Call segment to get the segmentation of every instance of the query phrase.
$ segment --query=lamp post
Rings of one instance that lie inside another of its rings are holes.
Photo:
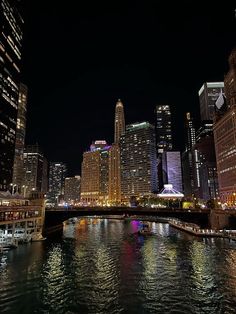
[[[12,187],[10,192],[11,192],[12,195],[13,193],[13,183],[10,183],[11,188]]]
[[[22,186],[23,190],[23,195],[24,199],[26,195],[26,191],[28,187],[29,186],[24,185]]]
[[[13,195],[14,193],[14,189],[16,185],[17,188],[17,184],[10,183],[10,185],[12,188],[11,194]]]

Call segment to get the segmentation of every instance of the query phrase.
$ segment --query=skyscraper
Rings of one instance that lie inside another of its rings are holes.
[[[125,127],[124,110],[122,102],[119,99],[116,105],[115,112],[114,131],[115,129],[114,136],[114,142],[111,147],[109,151],[109,201],[111,204],[118,205],[121,201],[121,188],[120,165],[120,142],[121,134],[122,136],[125,132]]]
[[[88,151],[83,153],[83,158],[81,170],[81,202],[85,205],[97,205],[99,201],[99,193],[100,181],[99,183],[100,176],[100,172],[99,163],[100,155],[98,150],[94,151]]]
[[[233,49],[229,57],[229,70],[225,77],[224,83],[225,85],[225,90],[227,109],[222,115],[216,116],[213,127],[214,135],[217,166],[219,186],[219,191],[222,202],[226,202],[230,206],[236,206],[236,137],[236,49]]]
[[[67,169],[65,163],[61,162],[50,162],[49,165],[49,185],[48,198],[50,203],[55,204],[55,205],[59,203],[62,198],[64,197],[65,179],[67,171]]]
[[[201,121],[208,120],[213,120],[215,111],[215,103],[221,93],[223,93],[224,89],[224,82],[207,82],[203,84],[198,93],[199,95],[200,109]]]
[[[193,122],[193,118],[192,120],[190,112],[189,112],[186,113],[185,126],[185,150],[191,150],[194,145],[195,145],[196,141],[196,131]]]
[[[218,197],[218,181],[216,169],[215,151],[214,146],[213,126],[213,122],[217,109],[217,103],[224,92],[224,82],[205,82],[202,86],[198,93],[199,97],[201,121],[201,126],[197,132],[196,139],[196,143],[193,147],[192,151],[193,161],[194,194],[194,196],[201,199],[206,200]]]
[[[236,48],[234,48],[231,53],[228,60],[229,64],[229,70],[225,77],[224,81],[225,87],[225,93],[227,101],[227,103],[229,107],[235,105],[236,103],[236,60]]]
[[[80,193],[81,181],[81,177],[79,176],[76,176],[72,177],[66,177],[65,180],[65,198],[64,196],[65,202],[67,202],[69,204],[76,205],[80,200]]]
[[[19,191],[23,190],[22,189],[22,184],[24,177],[24,148],[25,144],[26,122],[26,114],[27,108],[26,110],[27,102],[27,95],[28,91],[26,85],[25,85],[21,83],[19,89],[18,109],[17,118],[16,138],[15,147],[15,153],[13,171],[13,184],[17,186]]]
[[[156,140],[157,160],[157,164],[158,186],[158,191],[160,191],[163,187],[163,178],[162,159],[162,155],[164,151],[171,151],[173,147],[172,140],[172,130],[171,115],[170,106],[168,105],[157,105],[155,110],[156,116]]]
[[[218,180],[216,168],[216,159],[214,146],[213,127],[213,123],[210,119],[210,121],[202,121],[201,125],[196,134],[196,144],[192,147],[193,165],[194,191],[195,197],[205,200],[212,199],[218,197]]]
[[[116,104],[115,113],[115,125],[114,142],[115,144],[119,144],[120,143],[120,139],[121,135],[125,132],[125,127],[124,110],[123,105],[120,99],[119,99]]]
[[[20,5],[20,1],[0,0],[0,27],[1,31],[0,36],[0,106],[0,161],[1,159],[0,168],[0,190],[7,190],[12,181],[14,157],[15,153],[15,143],[17,120],[17,114],[19,94],[19,82],[22,45],[23,33],[22,31],[24,22],[19,10]]]
[[[170,106],[168,105],[157,105],[156,108],[156,133],[157,153],[159,154],[164,152],[162,151],[168,151],[172,150],[173,145],[172,142],[172,134],[171,115]]]
[[[165,151],[162,156],[162,160],[163,178],[163,183],[166,184],[172,184],[173,188],[178,191],[181,192],[183,191],[182,172],[181,165],[181,156],[179,151]]]
[[[195,144],[196,143],[196,139],[195,128],[193,124],[193,120],[189,112],[186,113],[185,126],[185,149],[182,155],[183,180],[184,189],[184,193],[186,197],[191,197],[194,192],[194,187],[193,168],[193,161],[192,148]]]
[[[121,137],[121,181],[122,199],[127,202],[131,196],[140,197],[157,191],[157,159],[156,154],[155,127],[148,122],[142,122],[131,124],[126,126],[126,132]]]
[[[47,180],[47,176],[45,179],[46,172],[47,173],[45,169],[46,163],[45,158],[43,154],[38,145],[38,144],[34,145],[28,145],[24,150],[24,175],[21,188],[21,191],[23,195],[27,196],[33,191],[42,192],[46,193],[44,181]]]
[[[108,200],[108,194],[109,172],[109,151],[111,147],[107,145],[106,141],[95,141],[90,147],[90,151],[84,152],[83,157],[82,167],[81,186],[81,202],[88,205],[100,205],[107,204]]]

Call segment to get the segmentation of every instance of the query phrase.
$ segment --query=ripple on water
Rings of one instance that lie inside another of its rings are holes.
[[[79,224],[72,227],[67,233],[71,239],[57,240],[49,240],[43,243],[21,246],[16,250],[10,252],[6,267],[0,273],[0,313],[7,313],[100,313],[195,313],[235,313],[236,303],[236,246],[222,241],[200,241],[190,237],[186,238],[181,234],[163,224],[152,223],[155,232],[154,236],[145,238],[139,237],[136,233],[139,223],[104,219],[89,220],[83,219]]]

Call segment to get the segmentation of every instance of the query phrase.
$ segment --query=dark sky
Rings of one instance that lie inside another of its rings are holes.
[[[39,143],[49,161],[63,161],[67,163],[71,175],[80,173],[82,154],[95,139],[106,139],[110,144],[113,139],[113,125],[116,99],[121,98],[124,104],[126,123],[147,120],[154,123],[154,109],[156,104],[170,104],[173,118],[173,129],[175,148],[182,149],[184,112],[191,111],[197,120],[199,116],[198,91],[204,81],[221,81],[228,68],[227,59],[231,50],[236,44],[236,24],[234,16],[235,6],[229,1],[220,2],[208,1],[203,4],[198,1],[159,1],[153,0],[117,1],[70,1],[40,0],[30,2],[26,8],[26,23],[24,53],[23,76],[22,80],[27,84],[29,90],[26,144]]]

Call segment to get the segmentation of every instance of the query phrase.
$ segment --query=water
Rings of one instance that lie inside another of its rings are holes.
[[[139,227],[139,221],[125,221],[113,219],[81,219],[78,224],[65,226],[64,233],[65,238],[52,239],[41,242],[23,245],[7,253],[6,260],[0,265],[0,313],[104,313],[109,314],[118,313],[236,313],[236,242],[219,239],[199,239],[175,230],[167,224],[151,223],[154,236],[140,236],[136,233]]]

